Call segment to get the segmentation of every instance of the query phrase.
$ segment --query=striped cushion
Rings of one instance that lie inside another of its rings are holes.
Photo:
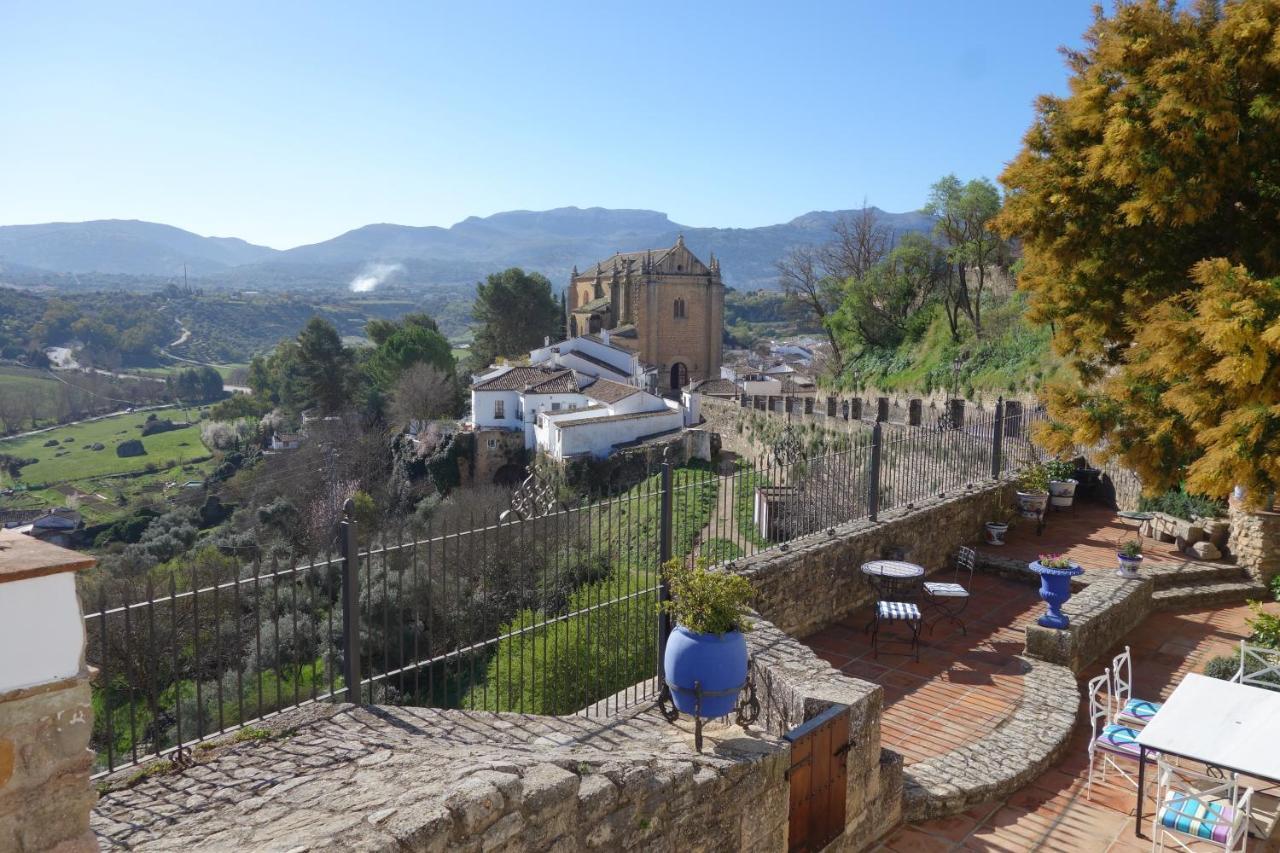
[[[1120,719],[1128,720],[1143,724],[1149,723],[1161,707],[1161,703],[1155,703],[1137,699],[1129,699],[1117,716]]]
[[[1097,748],[1136,759],[1139,754],[1139,747],[1136,740],[1139,731],[1119,724],[1107,724],[1095,741]],[[1149,759],[1155,752],[1148,752]]]
[[[1163,827],[1221,844],[1226,844],[1236,812],[1230,805],[1220,802],[1206,802],[1178,792],[1168,791],[1166,800],[1158,812],[1158,821]]]
[[[965,597],[969,595],[968,591],[961,585],[957,583],[939,582],[926,582],[923,587],[927,593],[934,596],[951,597]]]
[[[921,614],[917,605],[913,603],[902,602],[880,601],[877,606],[877,614],[879,619],[912,621],[921,619]]]

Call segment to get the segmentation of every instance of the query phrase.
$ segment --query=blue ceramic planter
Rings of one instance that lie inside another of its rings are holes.
[[[678,626],[672,632],[667,643],[664,659],[665,677],[671,691],[675,707],[682,712],[707,718],[722,717],[732,712],[747,678],[748,656],[744,633],[735,631],[721,635],[697,633]],[[701,705],[699,709],[694,683],[701,688]]]
[[[1061,608],[1071,596],[1070,579],[1083,573],[1083,568],[1074,562],[1066,569],[1051,568],[1043,566],[1037,561],[1029,563],[1029,568],[1041,576],[1040,596],[1048,606],[1048,611],[1037,620],[1040,626],[1058,629],[1066,629],[1070,624],[1067,616],[1061,612]]]

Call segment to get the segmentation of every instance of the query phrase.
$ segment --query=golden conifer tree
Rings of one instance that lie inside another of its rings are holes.
[[[1068,97],[1042,97],[1022,150],[1000,178],[1009,192],[996,226],[1022,242],[1024,259],[1019,285],[1029,292],[1032,319],[1054,324],[1056,349],[1071,359],[1079,381],[1048,388],[1046,394],[1054,425],[1042,435],[1052,448],[1101,444],[1135,469],[1151,492],[1185,481],[1190,490],[1221,497],[1240,482],[1255,502],[1280,487],[1280,300],[1275,279],[1280,273],[1280,1],[1201,2],[1181,11],[1171,2],[1119,2],[1110,17],[1099,12],[1080,51],[1065,51],[1072,74]]]

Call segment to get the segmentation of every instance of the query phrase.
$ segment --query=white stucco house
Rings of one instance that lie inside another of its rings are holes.
[[[586,455],[608,457],[614,450],[684,428],[688,411],[682,401],[668,400],[647,390],[653,377],[632,352],[611,346],[605,336],[582,336],[532,350],[529,365],[498,365],[472,378],[470,429],[523,432],[525,448],[543,453],[557,460]]]

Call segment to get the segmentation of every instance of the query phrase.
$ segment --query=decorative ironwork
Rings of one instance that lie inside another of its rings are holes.
[[[738,725],[745,729],[758,720],[761,708],[756,693],[754,657],[748,659],[748,676],[742,698],[736,709],[735,720]]]
[[[533,467],[529,465],[527,476],[512,494],[511,508],[501,514],[500,520],[506,521],[513,515],[520,520],[528,520],[549,515],[558,509],[555,486],[537,472]]]
[[[670,688],[667,683],[663,681],[657,702],[657,708],[662,715],[669,723],[673,723],[679,719],[680,714],[679,710],[675,707]]]

